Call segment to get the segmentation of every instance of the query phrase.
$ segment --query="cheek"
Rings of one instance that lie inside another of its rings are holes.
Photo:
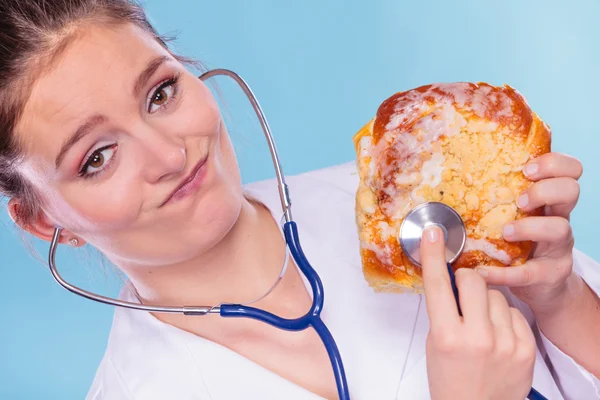
[[[179,106],[173,113],[173,118],[166,118],[164,121],[167,125],[163,127],[165,132],[172,132],[180,136],[217,136],[221,125],[221,114],[217,103],[208,88],[200,81],[187,85],[187,91],[182,93]],[[173,130],[176,126],[176,132]]]
[[[111,180],[110,185],[99,185],[89,182],[84,184],[80,182],[60,183],[52,176],[47,176],[39,171],[51,171],[52,167],[42,164],[35,166],[27,164],[21,171],[34,186],[41,199],[43,210],[54,222],[70,230],[81,233],[129,225],[139,214],[142,202],[141,192],[132,182],[130,177],[124,177],[120,179]]]
[[[216,145],[217,149],[218,159],[220,166],[223,170],[222,172],[226,180],[237,187],[239,187],[241,193],[241,177],[235,151],[230,138],[223,124]]]
[[[197,237],[203,237],[208,242],[215,240],[220,240],[231,228],[238,218],[243,199],[241,189],[227,181],[222,180],[213,186],[203,201],[199,202],[198,206],[194,211],[195,216],[189,220],[197,223],[192,223],[194,229],[198,229]]]
[[[129,184],[124,181],[111,180],[109,189],[102,186],[92,187],[86,191],[79,188],[68,189],[63,192],[62,200],[65,204],[60,210],[66,210],[68,221],[64,226],[70,226],[82,234],[90,232],[97,233],[109,229],[118,229],[132,224],[139,216],[142,203],[142,192],[134,185]]]

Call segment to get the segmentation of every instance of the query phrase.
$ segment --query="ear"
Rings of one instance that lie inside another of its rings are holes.
[[[27,232],[36,237],[42,240],[50,242],[53,238],[55,231],[58,227],[57,225],[51,222],[45,212],[42,211],[30,221],[27,224],[20,216],[21,202],[16,199],[10,199],[8,203],[8,212],[13,222]],[[70,244],[75,247],[83,246],[86,243],[80,238],[63,228],[60,234],[59,243],[64,244]]]

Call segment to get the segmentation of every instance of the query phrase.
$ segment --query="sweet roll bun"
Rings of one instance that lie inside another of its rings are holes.
[[[374,290],[386,292],[422,291],[421,270],[404,255],[397,237],[404,217],[414,206],[427,201],[442,202],[454,208],[461,216],[466,226],[467,238],[464,250],[453,266],[471,268],[484,265],[507,266],[519,265],[527,260],[532,250],[532,242],[506,242],[501,231],[508,222],[531,215],[541,215],[541,208],[527,214],[517,207],[516,198],[532,183],[522,174],[523,166],[530,160],[551,150],[551,130],[530,108],[521,94],[509,86],[496,87],[488,84],[459,82],[427,85],[395,94],[381,104],[375,116],[353,137],[360,181],[356,196],[356,222],[360,239],[362,266],[365,279]]]

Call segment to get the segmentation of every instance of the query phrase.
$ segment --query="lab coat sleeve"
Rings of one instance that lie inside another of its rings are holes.
[[[600,399],[600,380],[559,349],[547,338],[540,332],[540,336],[548,358],[553,368],[553,374],[565,398],[569,400],[590,399]],[[574,255],[574,269],[584,280],[588,285],[596,294],[600,294],[600,264],[579,251],[575,250]]]
[[[86,400],[135,400],[125,385],[118,371],[108,356],[105,355],[99,366],[91,386],[86,397]]]

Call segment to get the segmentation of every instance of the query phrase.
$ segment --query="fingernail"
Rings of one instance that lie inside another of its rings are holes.
[[[525,176],[531,176],[537,173],[539,169],[539,165],[536,163],[531,163],[533,164],[528,164],[524,167],[524,171],[523,171]]]
[[[504,226],[503,231],[503,235],[506,237],[512,236],[514,234],[515,230],[514,226],[512,224],[508,224]]]
[[[489,272],[483,267],[477,267],[476,270],[482,277],[487,277]]]
[[[434,243],[438,241],[439,237],[439,228],[438,228],[434,226],[430,227],[426,228],[426,235],[427,239],[430,243]]]
[[[529,202],[528,194],[525,193],[525,194],[520,195],[517,200],[517,205],[521,208],[523,208],[527,206]]]

